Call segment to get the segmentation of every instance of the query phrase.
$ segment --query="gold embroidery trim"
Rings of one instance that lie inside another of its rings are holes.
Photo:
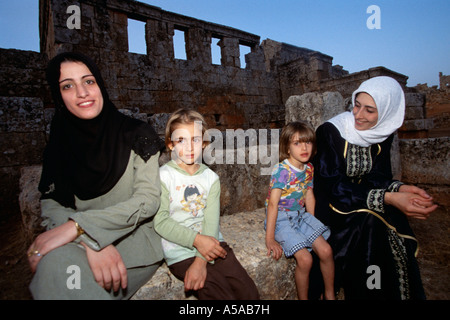
[[[347,153],[348,143],[347,139],[345,142],[344,154],[343,155],[345,160]]]
[[[348,212],[343,212],[337,209],[329,203],[330,208],[337,213],[345,215],[358,212],[365,212],[373,215],[382,221],[386,226],[392,230],[397,233],[398,236],[415,241],[417,243],[417,247],[415,251],[414,256],[417,257],[419,250],[418,240],[414,237],[412,236],[399,233],[394,226],[390,225],[385,219],[375,212],[371,210],[367,209],[361,209],[355,210]]]

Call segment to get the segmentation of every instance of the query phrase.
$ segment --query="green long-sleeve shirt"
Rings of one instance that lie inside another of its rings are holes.
[[[94,250],[99,250],[111,244],[117,248],[127,268],[154,264],[163,259],[160,236],[155,232],[153,218],[160,206],[160,184],[158,159],[159,153],[155,154],[146,162],[132,150],[128,164],[124,173],[112,190],[100,197],[84,201],[76,198],[76,210],[62,206],[52,199],[41,200],[42,216],[48,229],[61,225],[71,219],[77,222],[86,231],[75,241],[82,241]]]
[[[155,219],[155,228],[162,238],[162,244],[165,258],[168,265],[181,261],[194,256],[201,256],[193,246],[194,239],[198,233],[211,236],[221,241],[224,241],[219,229],[220,209],[220,181],[218,175],[211,170],[206,166],[202,164],[195,174],[191,175],[182,169],[173,160],[160,168],[161,186],[161,204]]]

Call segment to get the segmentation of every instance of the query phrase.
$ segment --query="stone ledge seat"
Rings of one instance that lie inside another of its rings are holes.
[[[222,216],[220,224],[221,231],[225,240],[233,250],[236,256],[251,278],[255,281],[262,299],[267,300],[296,299],[296,290],[294,276],[295,261],[292,259],[286,259],[284,256],[277,261],[266,255],[267,251],[265,245],[265,233],[264,229],[265,209],[264,208],[253,211],[237,213],[232,215]],[[132,298],[132,300],[172,300],[195,299],[193,296],[186,296],[183,282],[174,277],[170,272],[165,262],[157,271],[150,281],[140,288]]]

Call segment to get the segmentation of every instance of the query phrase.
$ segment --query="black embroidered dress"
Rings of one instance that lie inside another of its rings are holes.
[[[351,144],[344,140],[334,125],[328,122],[317,128],[317,154],[314,159],[315,175],[316,217],[331,228],[331,235],[328,240],[333,249],[336,268],[336,288],[343,287],[346,299],[424,299],[425,297],[415,256],[418,245],[405,215],[395,208],[384,204],[384,192],[396,192],[402,183],[392,179],[390,152],[393,135],[382,142],[368,147],[363,147]]]

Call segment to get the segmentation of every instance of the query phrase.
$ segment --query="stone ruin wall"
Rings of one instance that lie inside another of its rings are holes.
[[[1,186],[0,213],[9,212],[18,206],[19,181],[22,167],[41,164],[50,121],[53,113],[51,97],[45,81],[45,69],[49,59],[60,52],[72,50],[85,53],[94,58],[99,65],[111,98],[118,108],[153,124],[161,135],[168,114],[181,107],[194,108],[203,114],[211,127],[221,130],[243,128],[281,128],[286,118],[286,103],[291,96],[298,96],[312,92],[320,93],[338,91],[346,104],[351,93],[362,81],[377,75],[391,75],[403,85],[410,101],[404,127],[399,132],[400,138],[424,138],[434,124],[427,119],[428,95],[419,90],[406,87],[407,77],[383,67],[378,67],[350,74],[341,67],[332,65],[332,57],[313,50],[293,46],[268,39],[260,42],[260,37],[240,30],[165,11],[159,8],[134,1],[106,0],[78,0],[81,11],[81,29],[68,29],[66,23],[69,16],[66,11],[73,1],[40,0],[40,28],[41,48],[39,52],[0,49],[0,176]],[[231,171],[229,165],[214,165],[223,180],[232,182],[223,186],[222,198],[225,214],[261,207],[265,192],[260,186],[267,184],[267,176],[259,176],[260,165],[236,165]],[[128,53],[128,18],[145,22],[147,54]],[[175,30],[183,30],[186,42],[186,60],[174,59],[173,37]],[[212,64],[211,38],[220,38],[221,65]],[[239,45],[250,46],[251,52],[245,56],[246,68],[240,66]],[[252,182],[260,189],[245,191]],[[448,147],[448,139],[444,137],[444,146]],[[440,182],[448,187],[448,179]],[[448,168],[448,162],[444,161],[443,166]],[[308,114],[315,113],[310,107]],[[413,148],[406,147],[405,152]]]
[[[81,30],[69,30],[65,24],[69,14],[64,14],[71,1],[45,1],[44,12],[50,11],[46,20],[47,30],[41,38],[42,44],[50,58],[59,52],[72,50],[79,51],[91,56],[98,62],[113,101],[119,109],[137,110],[150,116],[162,113],[170,113],[181,107],[195,108],[204,114],[209,124],[220,129],[240,127],[244,128],[270,125],[278,128],[283,117],[274,112],[277,108],[282,109],[276,77],[265,70],[259,36],[231,28],[164,11],[156,7],[132,1],[80,1],[81,15]],[[145,23],[147,55],[128,53],[128,36],[127,29],[128,19],[140,20]],[[176,29],[184,32],[186,45],[186,60],[174,58],[173,37]],[[221,65],[213,65],[211,55],[211,41],[213,37],[220,39]],[[240,68],[239,45],[246,45],[253,51],[247,55],[247,68]]]
[[[405,182],[414,183],[428,190],[438,204],[446,208],[450,208],[450,77],[439,73],[439,88],[435,86],[430,87],[426,84],[420,84],[410,90],[414,91],[409,114],[399,131],[400,143],[400,150],[404,155],[402,159],[402,172]]]

